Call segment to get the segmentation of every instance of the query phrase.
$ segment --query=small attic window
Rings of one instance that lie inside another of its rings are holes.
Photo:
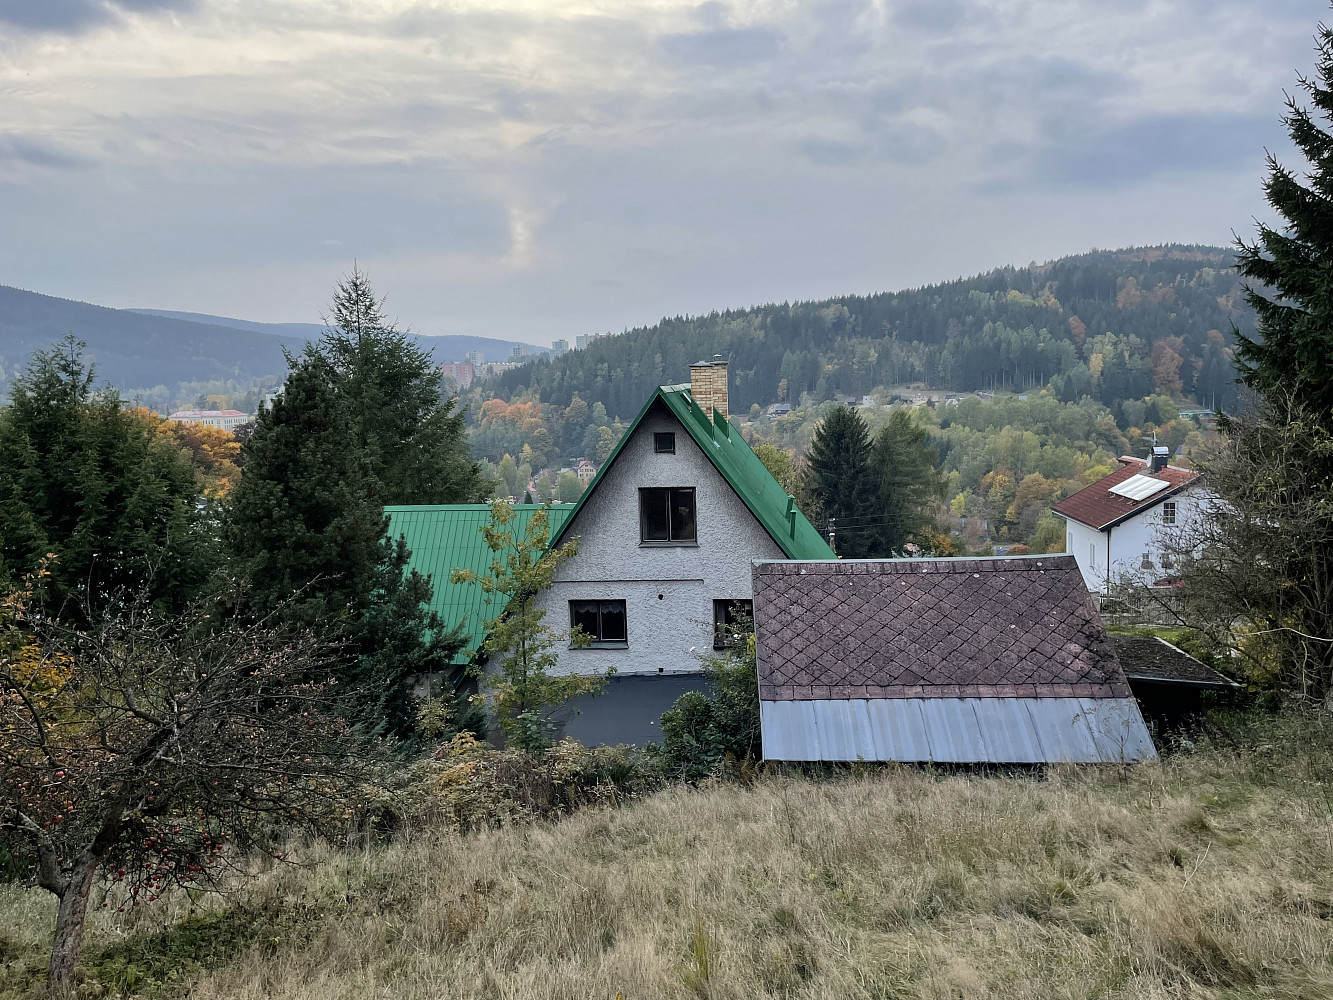
[[[656,453],[663,454],[675,454],[675,436],[674,432],[654,432],[654,449]]]

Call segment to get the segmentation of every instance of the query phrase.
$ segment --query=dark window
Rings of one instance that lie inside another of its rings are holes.
[[[570,617],[571,629],[578,629],[595,644],[627,644],[626,602],[622,600],[570,601]]]
[[[654,436],[655,453],[675,453],[675,436],[674,432],[655,432]]]
[[[1177,507],[1176,502],[1172,501],[1163,502],[1162,509],[1162,523],[1168,525],[1172,525],[1176,524],[1177,512]]]
[[[646,488],[640,490],[641,540],[645,542],[680,543],[696,541],[695,488]]]
[[[714,613],[714,649],[724,649],[736,645],[745,635],[753,630],[753,601],[744,599],[715,599],[713,603]]]

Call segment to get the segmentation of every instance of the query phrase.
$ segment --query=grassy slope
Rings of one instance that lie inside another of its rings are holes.
[[[151,937],[173,913],[153,909],[132,922],[98,913],[88,946],[96,992],[133,982],[153,995],[180,995],[195,977],[191,998],[398,997],[610,998],[737,997],[1313,997],[1333,995],[1333,818],[1322,782],[1330,773],[1328,753],[1308,748],[1293,758],[1259,740],[1244,750],[1211,750],[1128,771],[1058,770],[1047,779],[950,777],[906,768],[818,783],[774,776],[749,787],[669,790],[622,811],[590,811],[557,824],[461,837],[436,831],[407,836],[385,849],[322,853],[319,869],[271,871],[245,891],[243,903]],[[50,927],[50,901],[35,891],[0,889],[0,997],[29,995]]]

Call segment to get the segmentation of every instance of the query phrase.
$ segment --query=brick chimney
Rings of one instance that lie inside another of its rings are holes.
[[[694,400],[711,419],[716,411],[725,419],[729,416],[728,405],[728,389],[727,362],[721,359],[721,355],[715,355],[711,362],[702,361],[690,366],[691,394]]]

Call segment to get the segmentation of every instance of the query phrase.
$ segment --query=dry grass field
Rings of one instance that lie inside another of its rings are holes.
[[[828,998],[1317,998],[1333,996],[1333,832],[1327,726],[1273,736],[1242,728],[1162,764],[1120,769],[1055,769],[1042,776],[975,776],[916,769],[862,770],[820,780],[772,774],[750,784],[668,789],[622,809],[592,809],[555,823],[463,835],[434,831],[406,832],[390,844],[351,849],[307,848],[302,858],[312,866],[268,869],[226,903],[175,898],[163,909],[96,915],[86,950],[86,992],[92,996],[139,995],[213,1000],[251,998],[507,998]],[[38,996],[53,907],[40,891],[0,887],[0,997]]]

